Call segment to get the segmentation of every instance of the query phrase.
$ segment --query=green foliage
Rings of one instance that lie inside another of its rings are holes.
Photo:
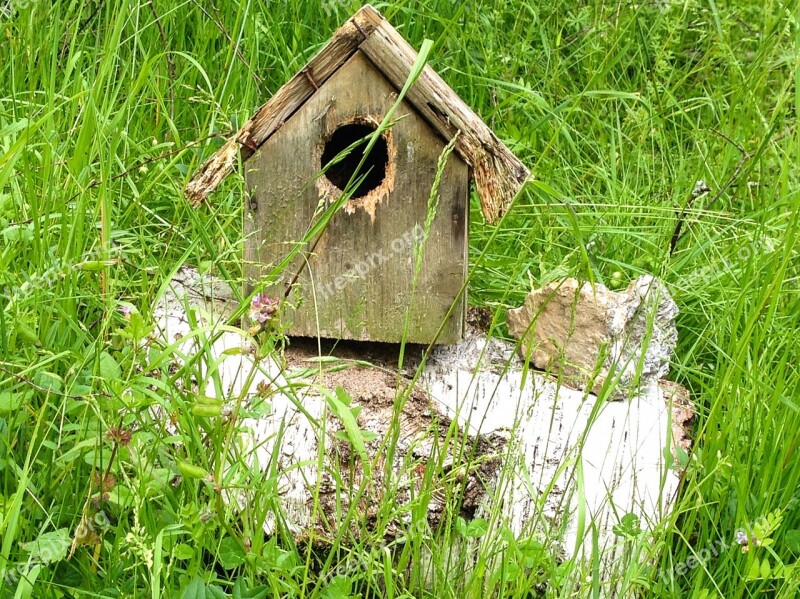
[[[623,516],[618,524],[614,525],[612,529],[615,535],[622,537],[634,538],[641,534],[642,530],[640,526],[640,519],[636,514],[628,513]]]
[[[414,524],[393,544],[348,513],[342,529],[360,529],[360,537],[342,533],[325,556],[297,544],[283,524],[278,472],[251,470],[240,440],[242,418],[270,413],[270,389],[247,406],[241,396],[209,401],[204,391],[220,384],[208,349],[214,333],[194,330],[195,356],[176,371],[171,365],[185,358],[180,342],[155,342],[152,303],[183,263],[199,264],[240,288],[242,240],[241,177],[231,176],[207,205],[195,211],[181,196],[188,175],[314,53],[357,4],[334,2],[246,0],[236,3],[137,1],[0,2],[0,580],[1,597],[511,597],[606,596],[612,587],[649,597],[796,597],[800,535],[800,436],[798,196],[798,3],[646,0],[634,3],[406,0],[378,4],[416,48],[431,38],[430,62],[537,175],[497,228],[486,224],[472,198],[470,302],[493,311],[493,334],[504,335],[504,310],[519,303],[530,287],[569,275],[619,288],[646,271],[665,279],[680,308],[680,340],[672,376],[691,390],[698,407],[694,450],[679,457],[686,471],[674,516],[650,534],[632,515],[621,515],[615,531],[624,550],[607,581],[596,579],[592,559],[582,566],[560,557],[557,534],[512,533],[495,513],[472,521],[453,508],[436,531],[424,523],[425,502],[413,506]],[[341,425],[338,437],[367,469],[365,445],[375,440],[357,426],[358,408],[344,392],[326,390],[327,406]],[[421,494],[444,493],[456,505],[461,491],[444,477],[425,477]],[[273,330],[260,337],[257,355],[270,356],[283,342]],[[247,510],[235,510],[223,498],[250,489]],[[475,547],[474,564],[451,548]],[[387,499],[378,514],[394,514],[399,508]],[[263,535],[266,520],[278,522],[276,535]],[[678,570],[710,547],[710,558]],[[745,522],[746,546],[731,537]]]

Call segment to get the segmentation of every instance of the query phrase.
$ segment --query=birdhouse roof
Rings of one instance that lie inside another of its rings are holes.
[[[193,205],[199,205],[236,166],[238,154],[245,161],[296,112],[327,80],[357,52],[362,52],[394,87],[402,90],[417,58],[417,53],[382,15],[370,5],[365,5],[336,31],[326,46],[315,56],[244,124],[235,136],[210,157],[187,184],[186,195]],[[432,68],[426,66],[415,83],[410,87],[405,98],[447,142],[455,138],[455,150],[471,168],[484,216],[491,222],[495,222],[506,212],[511,201],[530,176],[529,170],[496,136],[474,111],[469,108]]]

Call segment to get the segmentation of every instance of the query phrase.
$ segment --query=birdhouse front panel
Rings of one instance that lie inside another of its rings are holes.
[[[247,195],[245,210],[245,276],[250,287],[274,277],[265,293],[281,297],[291,287],[281,321],[288,335],[395,342],[456,343],[463,335],[468,257],[468,218],[470,167],[454,152],[446,159],[437,193],[432,195],[439,160],[448,142],[405,100],[393,116],[393,124],[379,139],[359,172],[366,175],[351,196],[333,216],[322,233],[302,243],[327,206],[339,198],[364,154],[363,144],[338,163],[330,162],[350,145],[373,133],[396,101],[399,92],[365,56],[357,50],[245,163]],[[287,257],[300,243],[303,251],[274,278]]]

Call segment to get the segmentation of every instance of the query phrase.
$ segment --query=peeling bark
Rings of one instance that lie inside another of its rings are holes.
[[[426,473],[433,480],[426,521],[434,529],[447,509],[458,509],[465,518],[501,513],[504,523],[517,533],[561,539],[563,555],[584,559],[592,554],[593,535],[579,529],[578,511],[582,496],[588,524],[596,525],[604,575],[610,574],[622,545],[612,530],[624,514],[635,513],[647,531],[671,513],[681,473],[663,449],[687,448],[691,405],[684,389],[667,381],[646,385],[625,401],[602,401],[591,393],[569,389],[554,379],[527,369],[512,343],[491,338],[474,329],[462,344],[436,348],[424,364],[418,351],[407,347],[405,369],[397,371],[397,346],[365,343],[322,343],[322,355],[335,354],[345,369],[319,369],[317,342],[294,340],[284,353],[256,362],[248,348],[248,336],[225,332],[214,346],[225,398],[254,398],[267,391],[271,407],[269,414],[240,423],[250,432],[243,437],[251,469],[277,467],[283,521],[299,541],[332,539],[340,531],[343,516],[352,507],[347,533],[353,538],[376,525],[381,518],[387,535],[398,533],[412,524],[408,507]],[[219,282],[184,268],[156,310],[161,336],[168,342],[190,331],[183,298],[197,308],[201,323],[216,322],[237,307],[221,289]],[[368,476],[360,453],[341,439],[342,421],[332,415],[325,393],[340,386],[362,408],[357,418],[358,428],[378,435],[364,444],[373,471]],[[460,489],[459,503],[448,505],[454,494],[437,493],[438,488]],[[384,441],[396,434],[395,454],[386,454]],[[377,509],[388,504],[396,508],[388,521]],[[276,520],[272,516],[264,523],[267,534],[275,531]],[[192,355],[191,340],[181,350]],[[414,387],[409,388],[419,367],[421,371]],[[317,488],[321,510],[314,510]],[[578,468],[582,474],[582,488],[578,489]],[[469,544],[451,551],[471,551]],[[233,501],[246,502],[245,492]],[[213,386],[201,391],[213,396]]]

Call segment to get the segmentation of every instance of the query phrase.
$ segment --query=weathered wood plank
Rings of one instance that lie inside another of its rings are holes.
[[[491,222],[496,222],[507,210],[512,200],[530,176],[529,170],[497,137],[481,119],[441,78],[432,68],[426,66],[422,74],[408,92],[407,99],[445,139],[451,139],[456,131],[460,132],[456,144],[456,151],[472,167],[484,216]],[[401,89],[407,80],[417,56],[410,44],[383,18],[370,36],[361,44],[360,49],[397,88]]]
[[[382,20],[381,15],[367,4],[336,31],[326,46],[308,62],[306,66],[281,88],[242,126],[237,135],[208,159],[187,184],[185,194],[193,206],[199,205],[235,168],[238,154],[245,160],[267,139],[332,75],[356,52],[360,44]]]
[[[403,88],[418,54],[388,22],[371,5],[366,5],[336,32],[327,46],[284,86],[241,128],[236,137],[221,148],[205,163],[187,185],[186,196],[193,205],[199,205],[235,167],[238,152],[245,160],[287,121],[302,104],[308,100],[326,80],[360,48],[391,83],[398,89]],[[459,131],[456,151],[472,169],[484,216],[491,222],[496,222],[507,210],[513,198],[531,175],[529,170],[496,136],[491,130],[430,67],[426,67],[406,98],[444,139],[449,140]]]
[[[334,215],[310,255],[302,255],[284,272],[282,281],[266,290],[268,294],[282,297],[297,272],[301,273],[290,294],[283,321],[290,335],[393,342],[401,341],[407,313],[410,319],[407,342],[430,343],[445,320],[446,324],[437,341],[452,344],[462,338],[466,298],[458,293],[467,275],[467,232],[470,168],[453,152],[443,170],[438,205],[423,252],[419,275],[415,277],[415,246],[420,245],[438,160],[446,143],[405,100],[395,115],[397,121],[387,133],[388,159],[386,176],[380,186],[363,197],[351,199]],[[245,215],[245,275],[253,285],[291,251],[294,242],[301,241],[316,217],[318,206],[332,203],[341,193],[321,172],[324,142],[345,122],[379,123],[397,99],[397,93],[371,62],[358,52],[274,135],[270,137],[247,163],[245,173],[250,200]],[[446,320],[447,312],[456,303],[452,316]]]

